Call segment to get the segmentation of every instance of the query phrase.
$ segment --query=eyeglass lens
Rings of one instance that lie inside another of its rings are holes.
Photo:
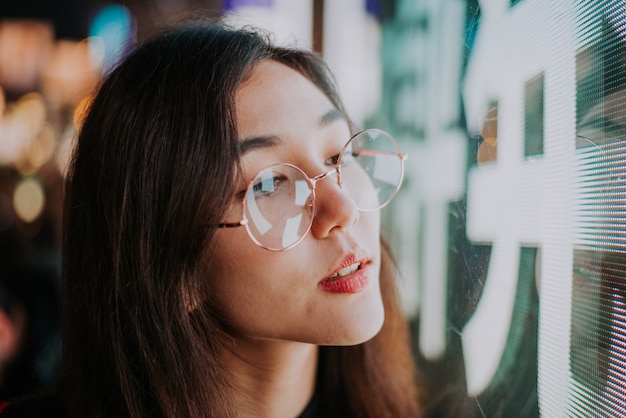
[[[286,164],[279,164],[264,169],[252,181],[247,191],[245,207],[245,216],[248,220],[246,227],[252,239],[262,247],[276,251],[289,248],[299,242],[306,234],[311,226],[315,211],[314,185],[300,169]],[[403,163],[398,147],[394,140],[383,131],[375,130],[366,130],[356,135],[346,144],[338,160],[340,185],[343,191],[351,197],[360,210],[367,211],[376,210],[389,203],[399,188],[403,174]]]

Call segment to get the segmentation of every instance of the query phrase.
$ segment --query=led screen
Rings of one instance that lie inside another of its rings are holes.
[[[403,278],[405,300],[415,317],[415,340],[429,416],[500,417],[525,416],[625,416],[626,406],[626,5],[623,1],[523,0],[396,2],[394,17],[384,24],[385,95],[383,120],[410,153],[407,181],[388,219]]]

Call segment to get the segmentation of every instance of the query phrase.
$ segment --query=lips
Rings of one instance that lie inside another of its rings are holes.
[[[359,258],[354,254],[349,254],[343,261],[331,274],[319,283],[319,287],[324,290],[334,293],[357,293],[364,289],[369,281],[369,270],[370,262],[366,257]]]
[[[326,280],[329,281],[335,281],[343,277],[349,276],[355,272],[360,268],[361,264],[359,261],[337,271]]]

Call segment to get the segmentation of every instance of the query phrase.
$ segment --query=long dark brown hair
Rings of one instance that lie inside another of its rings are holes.
[[[235,108],[235,90],[254,64],[267,58],[286,64],[310,79],[339,109],[343,109],[326,64],[312,52],[275,47],[255,31],[229,29],[217,23],[194,22],[169,30],[138,47],[102,84],[82,127],[67,179],[64,221],[63,273],[64,279],[63,340],[64,389],[71,417],[236,417],[238,407],[233,404],[230,374],[217,356],[227,336],[202,288],[211,281],[202,265],[215,230],[201,226],[219,223],[234,192],[239,157]],[[384,246],[381,281],[386,317],[381,333],[368,342],[353,347],[321,347],[317,389],[325,416],[406,417],[419,415],[407,325],[396,293],[393,262]]]

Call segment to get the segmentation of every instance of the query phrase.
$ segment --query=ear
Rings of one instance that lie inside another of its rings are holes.
[[[196,303],[195,299],[187,298],[186,300],[186,304],[187,312],[190,313],[194,311],[197,307],[197,301]]]
[[[190,313],[194,311],[198,307],[198,303],[197,296],[190,291],[187,286],[183,286],[182,293],[182,300],[184,301],[187,312]]]

